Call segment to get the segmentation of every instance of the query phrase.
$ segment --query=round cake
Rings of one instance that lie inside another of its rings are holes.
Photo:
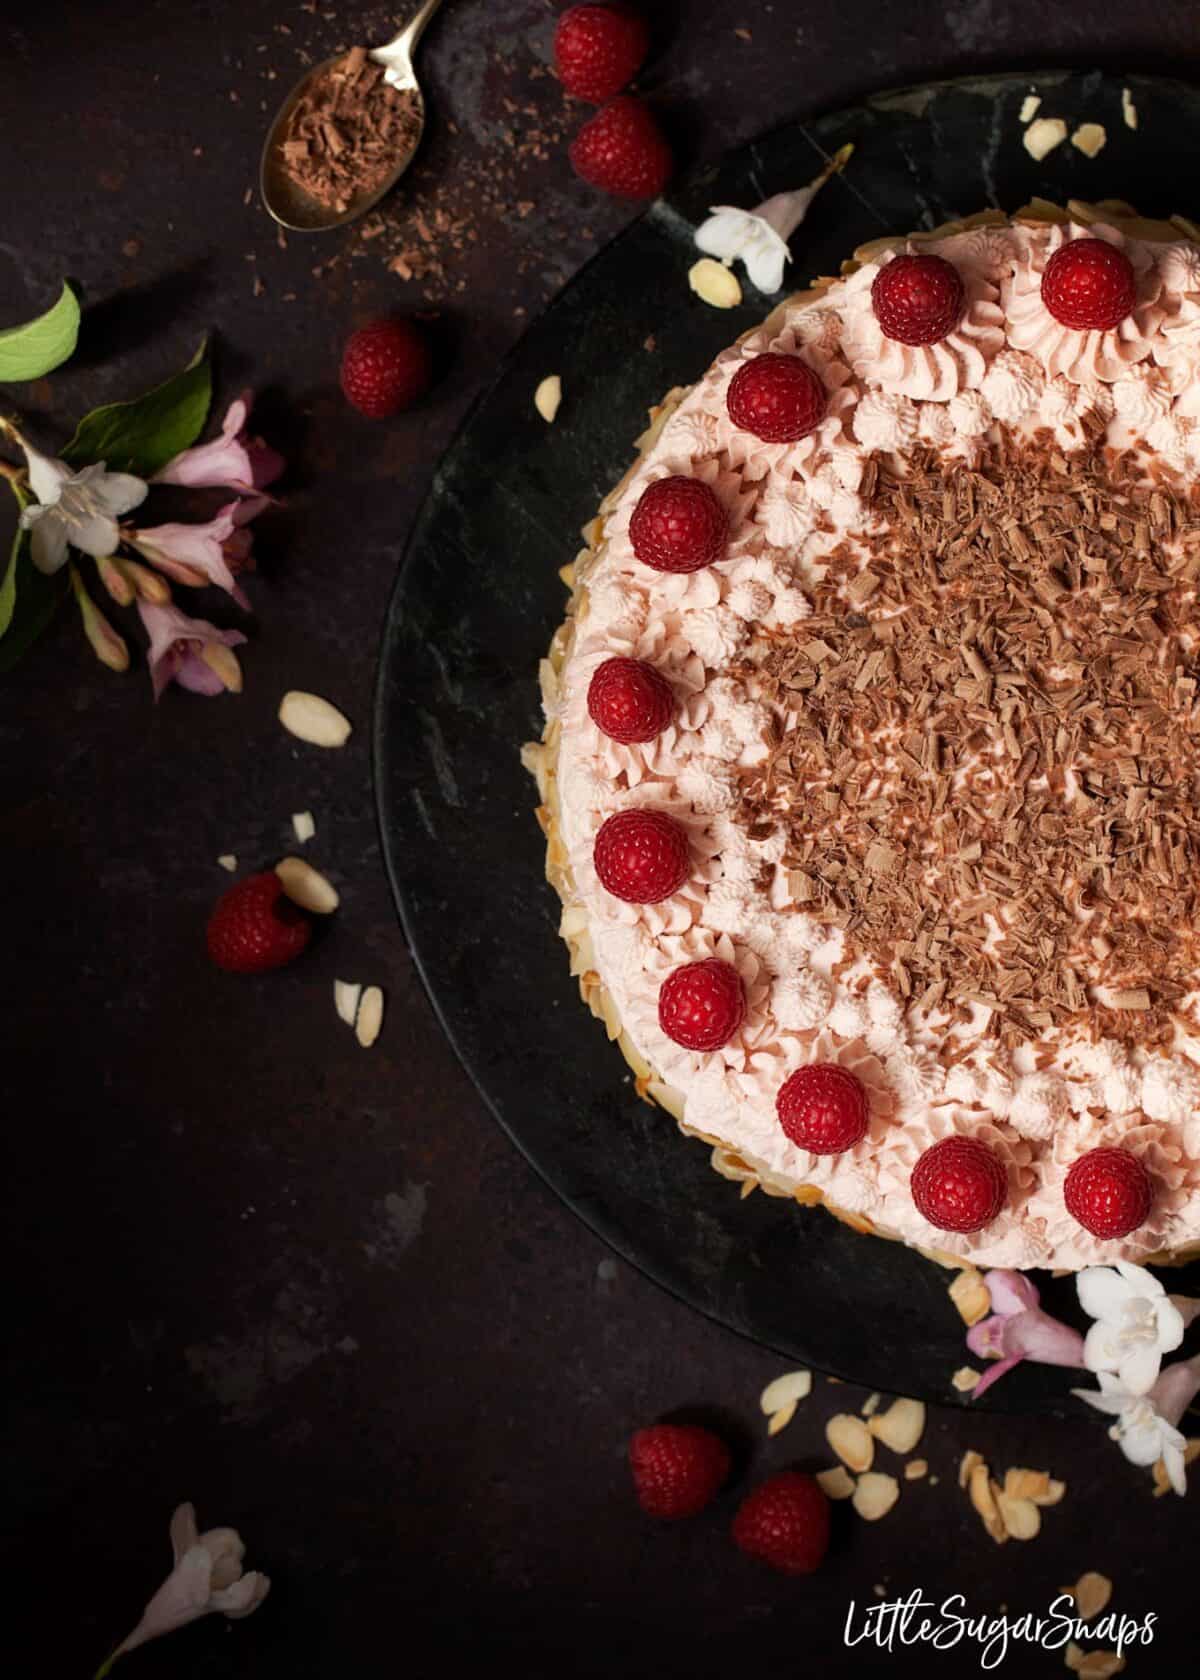
[[[923,234],[871,243],[722,354],[694,387],[669,393],[567,572],[571,607],[541,672],[548,727],[525,756],[538,781],[550,879],[564,900],[561,928],[585,997],[633,1066],[638,1088],[709,1145],[724,1176],[811,1204],[952,1264],[1073,1269],[1100,1262],[1190,1259],[1200,1243],[1200,640],[1196,625],[1200,546],[1200,231],[1186,221],[1146,222],[1125,204],[1036,203],[1009,218],[990,212]]]

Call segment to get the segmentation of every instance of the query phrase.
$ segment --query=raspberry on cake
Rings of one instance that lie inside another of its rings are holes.
[[[675,708],[674,696],[669,683],[655,667],[642,660],[614,657],[602,663],[594,674],[589,685],[587,702],[589,714],[600,730],[611,739],[625,744],[644,743],[657,737],[669,723]]]
[[[711,1148],[714,1167],[951,1262],[1012,1269],[1182,1259],[1200,1251],[1200,652],[1193,633],[1200,589],[1200,241],[1191,225],[1129,219],[1111,207],[1037,205],[1008,218],[996,212],[860,249],[842,272],[787,301],[656,412],[633,468],[604,503],[573,569],[570,614],[543,669],[548,728],[527,758],[538,779],[549,864],[582,992],[638,1073],[638,1086]],[[675,695],[669,726],[654,731],[658,677]],[[610,710],[590,687],[609,661],[616,673]]]

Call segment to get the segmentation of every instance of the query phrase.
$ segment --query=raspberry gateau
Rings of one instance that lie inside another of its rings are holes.
[[[1009,219],[990,212],[924,234],[865,245],[842,272],[789,300],[654,413],[635,465],[603,505],[572,568],[570,612],[542,668],[547,731],[525,756],[538,781],[550,879],[565,902],[561,928],[585,997],[636,1071],[638,1088],[711,1146],[716,1169],[959,1265],[1074,1268],[1115,1259],[1178,1261],[1200,1252],[1200,644],[1195,626],[1200,557],[1200,230],[1186,221],[1147,222],[1124,204],[1036,203]]]

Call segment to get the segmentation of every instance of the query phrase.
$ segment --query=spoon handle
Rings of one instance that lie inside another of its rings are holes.
[[[370,56],[388,69],[388,80],[395,85],[416,86],[411,67],[412,55],[426,27],[440,6],[442,0],[424,0],[414,14],[388,43],[372,50]]]

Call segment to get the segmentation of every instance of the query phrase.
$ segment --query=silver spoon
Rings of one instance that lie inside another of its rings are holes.
[[[381,185],[359,197],[341,211],[320,204],[289,178],[283,162],[282,141],[289,116],[311,81],[345,55],[337,54],[305,73],[285,99],[268,132],[260,163],[260,193],[267,211],[282,226],[293,231],[316,232],[340,227],[361,216],[381,200],[408,168],[420,144],[425,124],[425,103],[413,66],[413,51],[442,0],[424,0],[412,17],[390,42],[370,50],[369,57],[386,68],[384,80],[395,89],[414,93],[417,129],[395,158],[395,165]]]

